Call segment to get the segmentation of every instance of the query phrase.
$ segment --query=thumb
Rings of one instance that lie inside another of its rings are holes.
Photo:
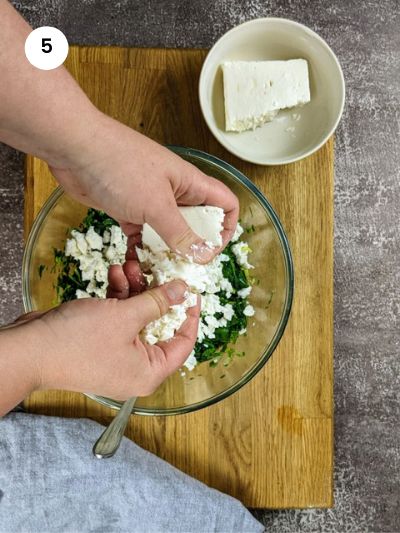
[[[144,291],[139,295],[119,301],[120,308],[123,308],[124,320],[128,326],[130,331],[132,331],[132,326],[139,332],[148,324],[166,314],[171,306],[183,303],[188,289],[187,285],[182,280],[175,280],[158,287]]]
[[[171,250],[182,256],[188,256],[193,258],[194,262],[202,264],[208,263],[216,255],[216,249],[206,245],[203,239],[192,230],[181,213],[174,199],[173,204],[155,213],[148,221],[150,225],[166,243]]]

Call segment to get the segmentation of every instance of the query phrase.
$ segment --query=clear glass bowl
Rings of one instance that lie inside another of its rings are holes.
[[[256,309],[255,316],[249,318],[247,335],[241,336],[235,346],[236,350],[245,352],[245,357],[235,357],[228,363],[222,359],[216,366],[211,366],[208,362],[200,364],[192,372],[186,371],[184,377],[178,372],[170,377],[150,396],[138,399],[133,412],[148,415],[162,415],[186,413],[205,407],[225,398],[239,389],[255,376],[268,360],[276,347],[284,331],[291,309],[294,275],[291,254],[287,238],[276,214],[266,199],[250,180],[233,167],[217,158],[197,150],[178,147],[170,147],[173,151],[205,172],[224,182],[240,199],[240,217],[244,226],[255,226],[256,231],[243,236],[253,251],[249,259],[255,267],[251,274],[258,280],[252,291],[250,302]],[[34,223],[26,245],[23,261],[23,299],[26,312],[51,308],[57,304],[54,286],[55,274],[50,271],[53,264],[53,248],[62,248],[69,228],[79,225],[88,208],[72,200],[59,187],[52,194],[42,208]],[[93,395],[87,395],[110,407],[119,407],[121,402]],[[39,265],[48,267],[40,278]]]

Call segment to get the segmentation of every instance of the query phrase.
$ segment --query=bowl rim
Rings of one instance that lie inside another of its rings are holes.
[[[306,25],[290,19],[279,17],[261,17],[247,21],[235,26],[223,34],[214,44],[208,52],[201,69],[198,86],[198,96],[203,117],[210,131],[215,138],[224,148],[237,157],[248,162],[265,166],[285,165],[299,161],[311,155],[323,146],[335,131],[342,117],[345,103],[345,82],[342,68],[336,55],[326,41],[318,34]],[[341,87],[341,97],[340,108],[336,118],[332,126],[325,136],[316,145],[300,155],[287,158],[283,160],[271,160],[249,157],[240,151],[234,149],[231,145],[226,142],[225,138],[209,118],[207,112],[210,106],[206,105],[206,94],[205,69],[207,64],[211,61],[210,57],[214,51],[218,48],[228,35],[238,32],[242,27],[258,24],[267,24],[276,22],[301,29],[321,43],[331,57],[336,67]]]
[[[168,149],[180,156],[191,156],[221,168],[228,172],[237,183],[245,186],[257,199],[268,214],[280,240],[285,264],[285,268],[288,281],[285,301],[281,318],[273,338],[256,363],[244,374],[240,380],[223,391],[207,399],[185,406],[159,409],[153,408],[133,407],[132,414],[138,414],[150,416],[163,416],[189,413],[212,405],[226,398],[244,386],[260,371],[273,354],[286,328],[292,306],[294,286],[294,270],[292,254],[288,240],[282,225],[277,215],[271,205],[261,191],[255,186],[251,180],[234,167],[217,157],[200,150],[173,145],[167,145]],[[23,292],[23,303],[25,312],[34,311],[30,295],[30,284],[29,275],[30,259],[43,222],[53,206],[64,193],[63,187],[58,186],[52,193],[43,205],[32,225],[24,251],[22,268]],[[105,397],[89,393],[84,393],[87,397],[96,401],[101,404],[118,410],[122,403]]]

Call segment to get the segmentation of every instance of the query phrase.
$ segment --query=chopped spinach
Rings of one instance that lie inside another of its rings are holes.
[[[224,290],[217,293],[222,305],[231,304],[234,310],[233,318],[224,326],[216,329],[214,338],[205,338],[201,343],[197,342],[195,346],[195,356],[198,362],[209,361],[210,366],[216,366],[223,355],[224,357],[224,366],[227,366],[233,357],[243,357],[245,352],[238,352],[232,347],[228,348],[228,344],[235,344],[239,336],[239,332],[247,327],[247,316],[243,313],[248,301],[238,296],[237,292],[250,286],[252,282],[246,270],[237,263],[235,255],[232,250],[233,243],[229,243],[223,252],[229,259],[223,263],[223,274],[230,282],[234,290],[229,298]],[[60,249],[54,249],[54,266],[52,271],[58,273],[55,287],[57,294],[58,302],[64,302],[75,299],[77,289],[85,291],[89,282],[82,279],[78,261],[69,256],[65,256],[65,251]],[[119,224],[105,213],[94,209],[90,209],[77,230],[85,233],[92,226],[98,234],[103,235],[104,231],[114,225]],[[250,232],[255,231],[253,226],[246,230]],[[40,266],[39,271],[40,277],[44,270]],[[68,236],[71,230],[67,231]]]
[[[55,287],[56,289],[58,302],[65,302],[76,299],[76,290],[79,289],[85,291],[89,283],[88,281],[83,281],[79,267],[79,262],[71,257],[65,255],[65,250],[54,249],[54,263],[53,272],[57,272],[57,279]],[[78,228],[71,228],[66,232],[68,237],[73,229],[83,232],[86,232],[92,225],[98,234],[103,235],[104,231],[114,225],[119,225],[116,221],[103,212],[90,208],[82,222]]]
[[[43,273],[46,269],[46,266],[44,264],[40,264],[38,267],[38,274],[41,279],[43,274]]]
[[[223,263],[223,274],[230,282],[235,292],[228,297],[225,291],[221,291],[217,293],[222,305],[231,304],[234,310],[234,314],[231,320],[224,326],[216,329],[214,338],[206,338],[201,342],[197,342],[195,346],[195,356],[198,362],[211,361],[210,365],[215,367],[214,359],[218,358],[225,354],[229,360],[235,355],[241,356],[242,353],[238,354],[233,348],[228,349],[228,345],[236,342],[240,331],[246,328],[247,324],[247,316],[243,313],[248,301],[238,296],[237,291],[250,286],[246,271],[236,261],[235,255],[232,250],[233,243],[229,243],[223,253],[229,257],[229,260]]]

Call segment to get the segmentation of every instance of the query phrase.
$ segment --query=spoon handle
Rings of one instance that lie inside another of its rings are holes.
[[[119,411],[115,417],[104,431],[96,442],[93,447],[93,454],[99,459],[112,457],[118,449],[126,428],[130,416],[134,405],[136,401],[136,397],[132,397],[124,402]]]

